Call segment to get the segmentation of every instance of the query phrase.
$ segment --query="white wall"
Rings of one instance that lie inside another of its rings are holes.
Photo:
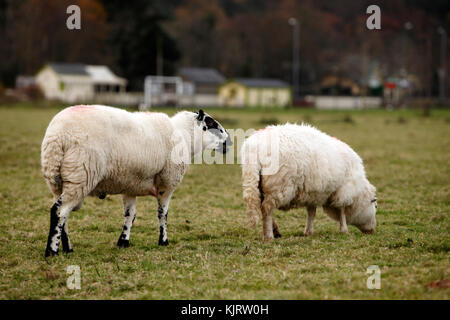
[[[79,102],[84,103],[93,99],[94,97],[94,89],[93,85],[89,79],[85,79],[88,77],[82,76],[74,76],[64,76],[60,77],[61,81],[65,83],[65,87],[62,93],[62,100],[66,102],[72,103]]]
[[[177,95],[173,93],[165,93],[157,95],[153,94],[151,98],[151,102],[152,106],[168,105],[189,106],[203,106],[207,107],[212,106],[221,106],[223,105],[218,95],[214,94],[205,94],[183,95]]]
[[[94,103],[112,105],[130,106],[139,105],[144,101],[144,92],[123,92],[121,93],[115,92],[113,93],[97,93],[93,101]]]
[[[306,101],[314,103],[314,104],[317,109],[330,110],[335,109],[339,110],[346,109],[357,109],[378,108],[382,106],[382,97],[364,97],[342,96],[307,96],[305,99]]]
[[[36,82],[43,92],[46,99],[61,99],[61,93],[59,89],[59,80],[57,75],[50,67],[46,67],[41,71],[40,71],[36,77]]]

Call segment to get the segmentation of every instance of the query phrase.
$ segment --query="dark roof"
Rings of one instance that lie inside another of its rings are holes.
[[[289,87],[289,84],[283,81],[278,79],[260,78],[237,78],[233,80],[235,81],[244,85],[244,86],[251,87],[256,87],[275,88],[282,88]]]
[[[49,63],[49,65],[56,73],[61,74],[65,74],[84,75],[88,75],[87,71],[86,70],[86,65],[79,63]]]
[[[187,80],[195,83],[216,84],[220,84],[225,81],[225,77],[219,73],[216,69],[210,68],[181,68],[178,73],[182,77]]]

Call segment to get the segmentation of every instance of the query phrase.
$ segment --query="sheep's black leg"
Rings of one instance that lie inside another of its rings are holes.
[[[50,211],[50,226],[47,244],[45,252],[45,257],[52,255],[52,256],[58,254],[58,247],[55,243],[54,239],[56,240],[55,236],[56,237],[58,237],[58,231],[61,232],[58,227],[59,216],[58,215],[58,210],[62,203],[62,200],[60,196],[58,199],[53,205]]]
[[[63,250],[70,253],[71,249],[70,243],[67,232],[67,223],[69,214],[79,201],[71,201],[62,195],[59,198],[52,207],[50,211],[50,227],[46,250],[45,251],[45,257],[56,255],[58,254],[59,246],[62,237],[63,245]]]
[[[167,222],[168,208],[172,192],[166,191],[160,191],[157,196],[158,200],[158,217],[160,229],[159,239],[158,244],[162,246],[167,246],[168,244],[167,229]]]
[[[164,210],[164,209],[159,203],[158,206],[158,217],[160,226],[159,229],[160,234],[159,235],[159,239],[158,243],[160,246],[164,246],[168,245],[167,230],[167,225],[166,221],[167,221],[168,210]]]
[[[129,243],[132,225],[134,221],[136,213],[135,202],[137,197],[132,197],[124,195],[123,197],[124,211],[124,223],[122,231],[117,243],[118,248],[124,248],[129,247],[130,241]]]

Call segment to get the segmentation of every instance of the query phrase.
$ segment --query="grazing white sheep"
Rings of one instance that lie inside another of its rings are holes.
[[[88,106],[80,105],[64,109],[54,117],[48,127],[42,143],[41,156],[42,170],[47,183],[54,196],[55,202],[51,209],[50,228],[45,256],[57,254],[61,239],[64,252],[73,252],[68,235],[68,217],[70,212],[80,209],[84,197],[91,195],[103,198],[108,194],[122,194],[124,207],[124,225],[117,244],[120,248],[129,246],[130,231],[136,214],[135,205],[136,196],[152,195],[156,197],[158,202],[158,216],[160,228],[159,245],[168,245],[166,222],[169,203],[172,194],[182,179],[192,156],[206,149],[217,149],[225,153],[227,144],[231,144],[228,134],[218,122],[201,110],[197,113],[182,111],[170,118],[164,113],[142,112],[131,113],[120,109],[104,106]],[[177,158],[172,151],[177,149],[188,153]]]
[[[258,131],[246,140],[241,148],[243,184],[243,195],[246,206],[246,210],[251,225],[256,226],[261,212],[263,221],[263,240],[269,241],[276,237],[281,236],[278,226],[272,216],[272,211],[276,208],[283,210],[304,206],[307,208],[307,221],[305,231],[306,235],[313,235],[313,223],[317,207],[322,206],[325,212],[332,218],[340,222],[340,232],[348,233],[347,223],[354,225],[366,233],[372,233],[377,225],[375,217],[377,204],[375,196],[375,188],[367,179],[361,158],[345,143],[320,131],[309,125],[286,124],[278,126],[270,126],[265,129]]]

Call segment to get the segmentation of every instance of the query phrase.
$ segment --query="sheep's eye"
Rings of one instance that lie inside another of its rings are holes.
[[[220,129],[220,132],[223,133],[223,131],[224,130]]]
[[[205,125],[203,128],[203,131],[206,131],[207,129]]]

